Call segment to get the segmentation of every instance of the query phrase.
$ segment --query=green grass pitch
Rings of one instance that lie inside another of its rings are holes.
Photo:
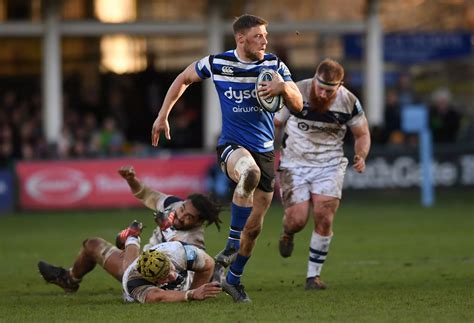
[[[253,255],[246,268],[243,282],[253,302],[249,304],[234,304],[229,296],[222,294],[217,298],[203,302],[160,304],[123,304],[120,284],[98,267],[84,279],[78,292],[73,295],[66,295],[55,285],[46,284],[38,274],[36,264],[41,259],[61,266],[70,266],[84,239],[91,236],[101,236],[112,242],[116,233],[134,219],[142,220],[146,226],[143,236],[146,240],[154,227],[151,213],[143,209],[104,211],[18,213],[0,216],[0,322],[62,322],[66,321],[105,322],[139,321],[146,322],[323,322],[331,321],[360,322],[474,322],[474,191],[461,193],[439,194],[435,208],[421,208],[416,193],[401,195],[395,193],[382,195],[366,194],[344,200],[335,220],[335,235],[321,276],[330,288],[325,291],[307,291],[303,290],[308,252],[308,244],[312,222],[295,238],[295,251],[291,258],[284,259],[279,256],[277,246],[281,223],[282,208],[276,203],[268,212],[262,232]],[[225,223],[220,233],[213,227],[206,228],[206,240],[209,254],[214,255],[224,246],[230,214],[226,211],[221,215]]]

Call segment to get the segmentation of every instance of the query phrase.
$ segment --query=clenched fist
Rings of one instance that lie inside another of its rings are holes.
[[[135,178],[136,174],[134,169],[133,166],[123,166],[119,168],[118,172],[126,181],[131,180]]]

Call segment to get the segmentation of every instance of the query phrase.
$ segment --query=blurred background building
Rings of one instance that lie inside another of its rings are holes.
[[[269,50],[282,58],[290,68],[295,80],[313,76],[317,62],[326,57],[337,59],[346,67],[345,85],[361,98],[370,122],[375,151],[395,151],[417,146],[418,136],[404,133],[401,128],[401,108],[411,104],[423,104],[429,107],[430,125],[437,149],[468,149],[474,147],[474,2],[470,0],[296,0],[275,0],[270,7],[266,1],[174,0],[0,0],[0,168],[10,168],[15,161],[53,159],[101,158],[126,156],[143,157],[192,151],[211,152],[219,130],[220,112],[211,81],[192,85],[170,115],[172,142],[162,141],[160,150],[150,146],[150,131],[167,89],[176,75],[191,62],[209,54],[235,47],[231,27],[233,18],[244,13],[250,13],[264,17],[269,21]]]
[[[269,21],[269,51],[278,54],[291,69],[295,80],[313,76],[318,60],[329,56],[338,60],[347,68],[345,85],[362,99],[370,120],[375,144],[395,146],[416,140],[400,131],[400,108],[405,104],[422,103],[431,106],[431,125],[436,142],[473,145],[474,83],[473,35],[474,27],[474,2],[470,0],[323,0],[273,1],[270,7],[265,1],[161,0],[0,0],[0,136],[2,166],[16,159],[70,158],[127,155],[144,156],[159,153],[150,147],[150,130],[167,89],[173,79],[187,64],[210,53],[235,47],[230,26],[233,18],[244,13],[258,14]],[[172,142],[162,141],[162,147],[174,150],[188,149],[212,150],[220,117],[210,82],[191,86],[171,115]]]

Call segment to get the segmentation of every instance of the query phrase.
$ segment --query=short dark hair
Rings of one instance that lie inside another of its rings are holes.
[[[318,75],[323,78],[324,78],[325,81],[332,82],[338,82],[343,80],[344,76],[344,69],[341,64],[336,61],[332,59],[326,58],[319,64],[316,71],[316,75]]]
[[[238,33],[244,33],[249,29],[254,27],[263,25],[266,26],[268,25],[268,22],[264,19],[260,17],[248,14],[244,14],[240,16],[235,18],[233,25],[233,31],[235,36]]]
[[[219,214],[222,208],[220,204],[212,197],[197,193],[188,196],[187,199],[190,200],[193,205],[199,212],[198,216],[200,220],[207,222],[207,226],[212,225],[210,224],[215,224],[218,230],[220,231],[220,223],[222,223],[219,217]]]

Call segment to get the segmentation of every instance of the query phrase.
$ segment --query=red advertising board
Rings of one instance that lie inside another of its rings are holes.
[[[18,162],[16,170],[19,181],[19,190],[20,208],[27,209],[42,210],[108,208],[137,206],[141,204],[131,193],[127,183],[117,172],[120,167],[126,165],[134,166],[138,177],[147,185],[153,189],[184,198],[193,192],[206,192],[206,175],[209,168],[215,161],[214,155],[197,155],[199,156],[173,157],[166,159],[123,159],[79,161]]]

